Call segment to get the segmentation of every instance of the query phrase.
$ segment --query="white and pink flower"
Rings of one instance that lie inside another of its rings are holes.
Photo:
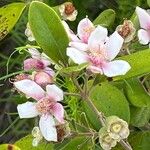
[[[150,14],[145,10],[139,7],[136,7],[136,12],[139,19],[140,25],[142,29],[139,30],[138,33],[139,42],[144,45],[148,45],[146,44],[150,43]]]
[[[46,88],[46,92],[36,83],[33,81],[28,79],[24,79],[26,80],[23,80],[15,82],[14,83],[15,88],[26,95],[26,97],[30,97],[36,100],[36,102],[28,102],[21,104],[18,105],[17,108],[20,118],[31,118],[35,117],[40,116],[40,119],[39,124],[40,130],[44,138],[48,141],[57,141],[57,136],[56,123],[63,124],[64,122],[64,110],[63,106],[59,103],[62,99],[63,101],[63,91],[55,85],[47,85]]]
[[[107,29],[99,25],[95,28],[88,18],[86,18],[82,20],[81,21],[78,26],[78,35],[80,39],[80,41],[73,41],[69,43],[70,48],[69,46],[67,49],[67,54],[75,63],[80,64],[85,63],[89,63],[89,65],[88,69],[94,73],[97,73],[104,74],[109,77],[112,77],[126,74],[129,70],[131,68],[127,61],[120,60],[116,60],[112,61],[117,55],[119,52],[122,46],[124,40],[123,39],[117,32],[114,32],[109,38]]]

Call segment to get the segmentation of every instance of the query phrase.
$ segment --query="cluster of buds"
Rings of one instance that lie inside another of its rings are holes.
[[[127,122],[126,122],[118,117],[116,116],[111,116],[106,118],[106,126],[102,127],[99,132],[99,140],[101,147],[105,150],[110,150],[111,148],[116,146],[117,142],[118,142],[123,139],[126,139],[129,135],[129,130]]]

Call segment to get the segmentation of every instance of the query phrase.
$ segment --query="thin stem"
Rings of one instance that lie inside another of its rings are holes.
[[[22,71],[24,70],[13,73],[7,75],[0,78],[0,80],[3,80],[13,76],[21,73],[29,72],[31,71]]]
[[[104,118],[105,118],[102,113],[98,111],[98,110],[92,102],[91,98],[90,100],[89,97],[88,98],[87,96],[86,101],[90,107],[90,108],[94,110],[95,114],[96,113],[99,120],[103,127],[104,125],[105,127],[105,122]]]
[[[73,76],[72,79],[72,80],[75,85],[80,92],[83,93],[83,91],[78,82]]]
[[[69,96],[74,96],[81,97],[81,95],[77,93],[72,93],[64,92],[64,95]]]
[[[125,150],[132,150],[132,148],[129,143],[127,143],[123,140],[122,139],[119,143],[123,146],[121,147],[124,147]]]
[[[5,129],[7,130],[2,131],[4,132],[0,134],[0,138],[1,137],[11,129],[14,125],[15,123],[16,125],[16,123],[19,119],[19,118],[18,116],[10,126],[7,126],[9,127]]]

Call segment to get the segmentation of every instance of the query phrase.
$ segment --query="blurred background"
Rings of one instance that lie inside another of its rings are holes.
[[[20,71],[22,67],[22,63],[26,56],[26,54],[20,54],[17,52],[13,54],[9,61],[9,66],[7,64],[9,57],[14,51],[16,47],[25,46],[27,43],[27,39],[24,33],[26,28],[28,13],[28,6],[24,11],[22,15],[17,23],[13,29],[0,43],[0,143],[10,143],[15,141],[21,137],[31,132],[34,125],[32,119],[27,119],[19,120],[18,115],[16,111],[16,107],[18,103],[23,101],[24,97],[20,97],[18,93],[14,91],[11,83],[11,79],[7,79],[3,78],[7,73],[7,66],[8,68],[9,74],[15,72]],[[115,23],[111,29],[111,31],[115,29],[117,25],[121,24],[125,18],[130,18],[134,12],[135,8],[137,5],[147,9],[146,0],[72,0],[79,14],[75,22],[69,22],[71,27],[75,32],[78,22],[87,15],[92,21],[104,10],[110,8],[114,9],[116,12],[116,18]],[[0,7],[1,7],[10,3],[17,2],[23,2],[28,3],[32,1],[30,0],[0,0]],[[56,6],[66,1],[60,0],[43,0],[43,2],[51,6]]]

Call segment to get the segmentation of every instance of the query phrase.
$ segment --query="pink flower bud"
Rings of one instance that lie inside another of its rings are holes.
[[[37,72],[34,76],[34,81],[38,84],[42,86],[47,86],[45,85],[49,84],[53,83],[53,77],[48,74],[49,73],[43,72]]]

